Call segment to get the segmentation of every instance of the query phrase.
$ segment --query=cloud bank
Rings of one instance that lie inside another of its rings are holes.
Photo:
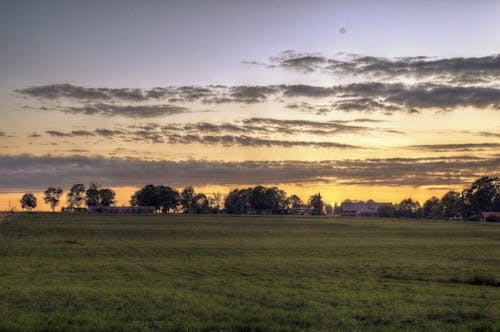
[[[495,174],[500,170],[500,156],[484,158],[469,156],[422,158],[398,158],[307,162],[303,161],[254,161],[232,162],[198,160],[176,161],[147,161],[135,159],[127,159],[92,157],[41,157],[21,155],[17,156],[0,156],[1,173],[0,186],[4,191],[29,190],[41,190],[54,185],[68,187],[74,183],[86,183],[94,181],[111,186],[141,186],[148,183],[166,184],[180,186],[192,184],[199,185],[285,184],[327,183],[343,185],[388,186],[438,186],[463,185],[485,174]]]

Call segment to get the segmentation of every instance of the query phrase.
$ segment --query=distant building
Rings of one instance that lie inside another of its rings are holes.
[[[497,220],[499,220],[500,222],[500,212],[481,212],[481,221],[486,221],[488,217],[493,216],[495,216]]]
[[[112,206],[108,207],[98,206],[89,206],[88,209],[89,213],[93,213],[116,214],[155,214],[155,206]]]
[[[362,202],[343,202],[341,206],[342,216],[377,216],[378,214],[377,212],[380,206],[391,204],[390,203]]]

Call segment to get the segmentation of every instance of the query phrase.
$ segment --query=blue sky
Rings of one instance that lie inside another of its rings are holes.
[[[4,87],[60,81],[94,85],[139,86],[144,87],[169,84],[203,84],[272,83],[281,79],[275,72],[261,71],[241,65],[241,60],[263,60],[286,49],[331,54],[338,52],[349,52],[375,56],[410,56],[421,55],[447,57],[488,55],[498,51],[500,40],[496,31],[500,31],[500,3],[495,1],[233,1],[3,1],[0,5],[0,42],[2,49],[0,60],[0,85]],[[345,35],[338,32],[343,26],[346,30]]]

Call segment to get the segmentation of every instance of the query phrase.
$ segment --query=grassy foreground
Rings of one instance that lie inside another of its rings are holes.
[[[356,330],[500,330],[500,225],[456,222],[367,219],[205,216],[71,216],[40,214],[20,215],[13,223],[0,225],[0,330],[75,331],[165,330],[200,331],[225,330],[239,331]]]

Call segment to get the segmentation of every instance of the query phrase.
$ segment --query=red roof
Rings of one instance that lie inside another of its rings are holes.
[[[483,218],[487,218],[488,216],[493,215],[497,217],[500,217],[500,212],[481,212],[481,213],[483,217]]]

